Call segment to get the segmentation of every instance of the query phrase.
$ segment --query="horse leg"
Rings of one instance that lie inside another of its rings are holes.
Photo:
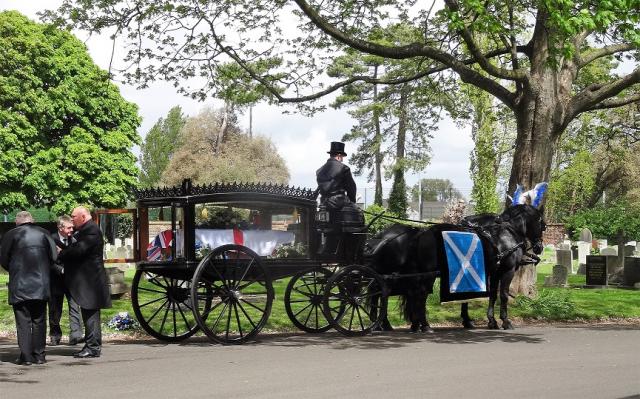
[[[495,276],[493,274],[490,278],[490,285],[491,283],[490,289],[489,302],[487,310],[488,328],[491,329],[498,329],[499,327],[497,322],[494,316],[494,308],[497,297],[499,279]]]
[[[469,302],[465,302],[461,304],[461,317],[463,321],[463,327],[467,329],[471,329],[475,328],[475,327],[469,315],[468,308]]]
[[[431,327],[428,321],[428,314],[426,305],[428,297],[428,292],[423,291],[421,296],[422,300],[420,302],[420,314],[421,320],[420,327],[420,331],[424,333],[432,333],[435,331]]]
[[[501,280],[500,287],[500,318],[502,321],[502,328],[506,330],[514,329],[512,324],[508,318],[508,311],[509,289],[510,285],[516,271],[512,268],[503,275]]]

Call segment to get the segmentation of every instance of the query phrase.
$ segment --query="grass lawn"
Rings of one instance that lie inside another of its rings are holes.
[[[598,321],[610,319],[640,319],[640,291],[620,288],[594,289],[583,288],[585,275],[570,275],[568,288],[551,288],[543,287],[544,277],[550,274],[553,266],[551,250],[546,249],[542,261],[537,269],[539,294],[535,299],[520,297],[510,300],[510,317],[521,321]],[[285,311],[283,298],[288,279],[274,281],[275,297],[269,321],[263,330],[278,331],[295,331],[296,327],[292,325]],[[456,303],[439,304],[439,281],[436,282],[435,292],[428,299],[429,320],[434,324],[460,324],[460,306]],[[8,280],[7,274],[0,274],[0,328],[0,332],[13,332],[15,328],[12,307],[8,305],[6,284]],[[125,311],[134,316],[129,294],[127,294],[121,298],[113,300],[113,307],[102,311],[103,334],[116,333],[105,324],[117,313]],[[486,323],[486,312],[487,300],[478,300],[470,303],[470,315],[480,327]],[[389,302],[389,319],[394,326],[406,326],[399,314],[397,299],[392,297]],[[136,270],[129,268],[125,274],[125,279],[130,286]],[[68,331],[68,318],[63,316],[62,321],[64,333]]]

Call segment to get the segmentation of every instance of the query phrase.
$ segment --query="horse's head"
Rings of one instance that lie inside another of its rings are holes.
[[[506,209],[501,216],[502,220],[509,223],[521,235],[529,241],[535,254],[540,254],[543,250],[543,243],[542,238],[543,232],[546,228],[543,209],[539,209],[533,206],[526,204],[514,205]]]

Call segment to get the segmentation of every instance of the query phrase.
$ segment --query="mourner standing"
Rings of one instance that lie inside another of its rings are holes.
[[[16,324],[18,343],[21,353],[16,363],[24,365],[39,364],[45,363],[46,327],[46,305],[50,295],[50,270],[57,256],[56,246],[49,232],[33,224],[34,220],[29,212],[21,211],[16,216],[16,227],[5,234],[2,238],[0,246],[0,263],[9,273],[9,302],[13,307]]]
[[[85,332],[85,344],[82,350],[73,355],[80,358],[99,357],[101,353],[101,328],[100,309],[111,307],[111,302],[103,260],[103,238],[100,230],[96,223],[92,221],[89,210],[84,207],[76,207],[71,214],[71,218],[75,231],[72,242],[60,252],[59,256],[65,266],[64,279],[72,297],[80,306]]]
[[[81,324],[80,308],[70,295],[69,291],[64,282],[64,265],[59,258],[54,264],[51,275],[51,294],[49,302],[49,325],[50,345],[54,346],[59,344],[62,336],[62,330],[60,326],[60,322],[62,315],[64,297],[66,296],[68,305],[70,334],[69,335],[69,345],[75,345],[83,340],[83,336]],[[67,215],[63,215],[58,218],[57,225],[58,230],[52,235],[53,240],[61,250],[67,247],[72,241],[73,224],[71,218]]]
[[[325,204],[329,210],[336,210],[340,209],[349,202],[356,203],[356,186],[349,167],[343,164],[343,160],[347,155],[344,151],[345,144],[341,142],[331,142],[329,153],[330,157],[323,166],[316,171],[318,187],[321,195],[321,202]]]

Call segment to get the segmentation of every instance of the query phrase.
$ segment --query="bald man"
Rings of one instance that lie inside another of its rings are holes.
[[[107,278],[103,261],[103,236],[97,224],[92,220],[89,210],[84,207],[76,207],[71,214],[71,219],[75,229],[72,242],[60,252],[59,257],[65,265],[65,283],[72,297],[80,307],[85,331],[85,345],[82,350],[73,355],[79,358],[86,358],[99,357],[101,353],[101,330],[100,309],[111,307],[111,302]]]

